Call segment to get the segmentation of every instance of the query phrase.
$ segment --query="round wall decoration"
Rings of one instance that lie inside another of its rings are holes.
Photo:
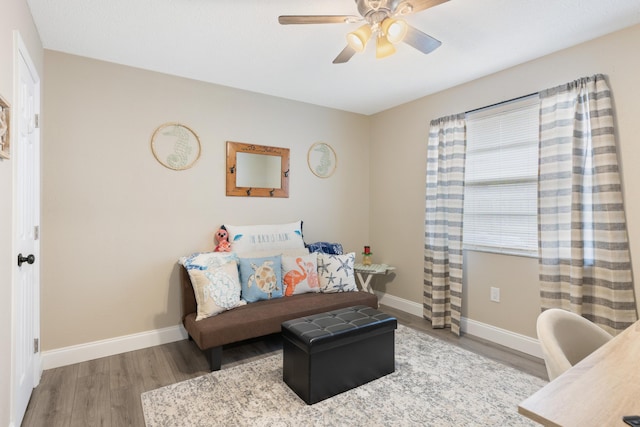
[[[322,142],[315,142],[309,149],[307,157],[309,168],[315,175],[321,178],[328,178],[333,174],[337,166],[337,156],[334,150],[329,144]]]
[[[183,124],[171,122],[160,125],[154,132],[151,138],[151,149],[154,156],[159,163],[168,168],[174,170],[184,170],[193,166],[200,156],[201,146],[199,138],[193,130]]]

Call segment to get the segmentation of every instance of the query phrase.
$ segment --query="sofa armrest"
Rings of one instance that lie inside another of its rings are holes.
[[[181,265],[179,266],[180,274],[181,289],[182,307],[182,317],[181,315],[182,323],[184,324],[186,316],[192,313],[197,312],[197,305],[194,292],[188,272],[185,267]]]

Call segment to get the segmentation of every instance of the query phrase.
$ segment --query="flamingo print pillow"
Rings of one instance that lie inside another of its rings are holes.
[[[246,304],[240,297],[241,290],[238,273],[238,269],[235,255],[228,253],[196,253],[188,257],[180,258],[179,263],[184,266],[188,273],[193,287],[197,305],[197,321],[216,315],[224,311]]]
[[[251,258],[240,258],[239,269],[239,273],[242,292],[241,295],[242,299],[248,303],[265,300],[283,297],[283,292],[281,262],[281,256],[271,256],[273,257]]]
[[[317,253],[317,257],[318,274],[320,286],[320,291],[324,293],[347,292],[358,290],[355,280],[354,270],[355,254],[356,253],[352,252],[344,255],[335,255],[331,254]]]
[[[305,293],[320,291],[317,270],[317,255],[313,254],[297,256],[282,256],[282,268],[284,291],[284,296],[288,296]]]

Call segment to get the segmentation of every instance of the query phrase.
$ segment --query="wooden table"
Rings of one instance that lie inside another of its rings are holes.
[[[613,339],[521,403],[518,407],[519,413],[539,423],[549,426],[628,426],[621,420],[624,415],[640,415],[640,322],[639,320]]]
[[[392,267],[385,264],[374,264],[366,265],[359,263],[355,263],[354,268],[356,275],[361,286],[362,290],[366,291],[370,293],[374,293],[370,282],[373,275],[380,274],[387,275],[390,271],[395,270],[395,267]],[[362,274],[365,274],[365,277],[363,278]]]

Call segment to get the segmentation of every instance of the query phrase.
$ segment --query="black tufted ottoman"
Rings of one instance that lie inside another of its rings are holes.
[[[301,398],[308,404],[315,403],[393,372],[395,368],[394,347],[394,331],[397,327],[397,319],[367,306],[355,306],[287,321],[282,324],[283,350],[283,378],[285,383]]]

